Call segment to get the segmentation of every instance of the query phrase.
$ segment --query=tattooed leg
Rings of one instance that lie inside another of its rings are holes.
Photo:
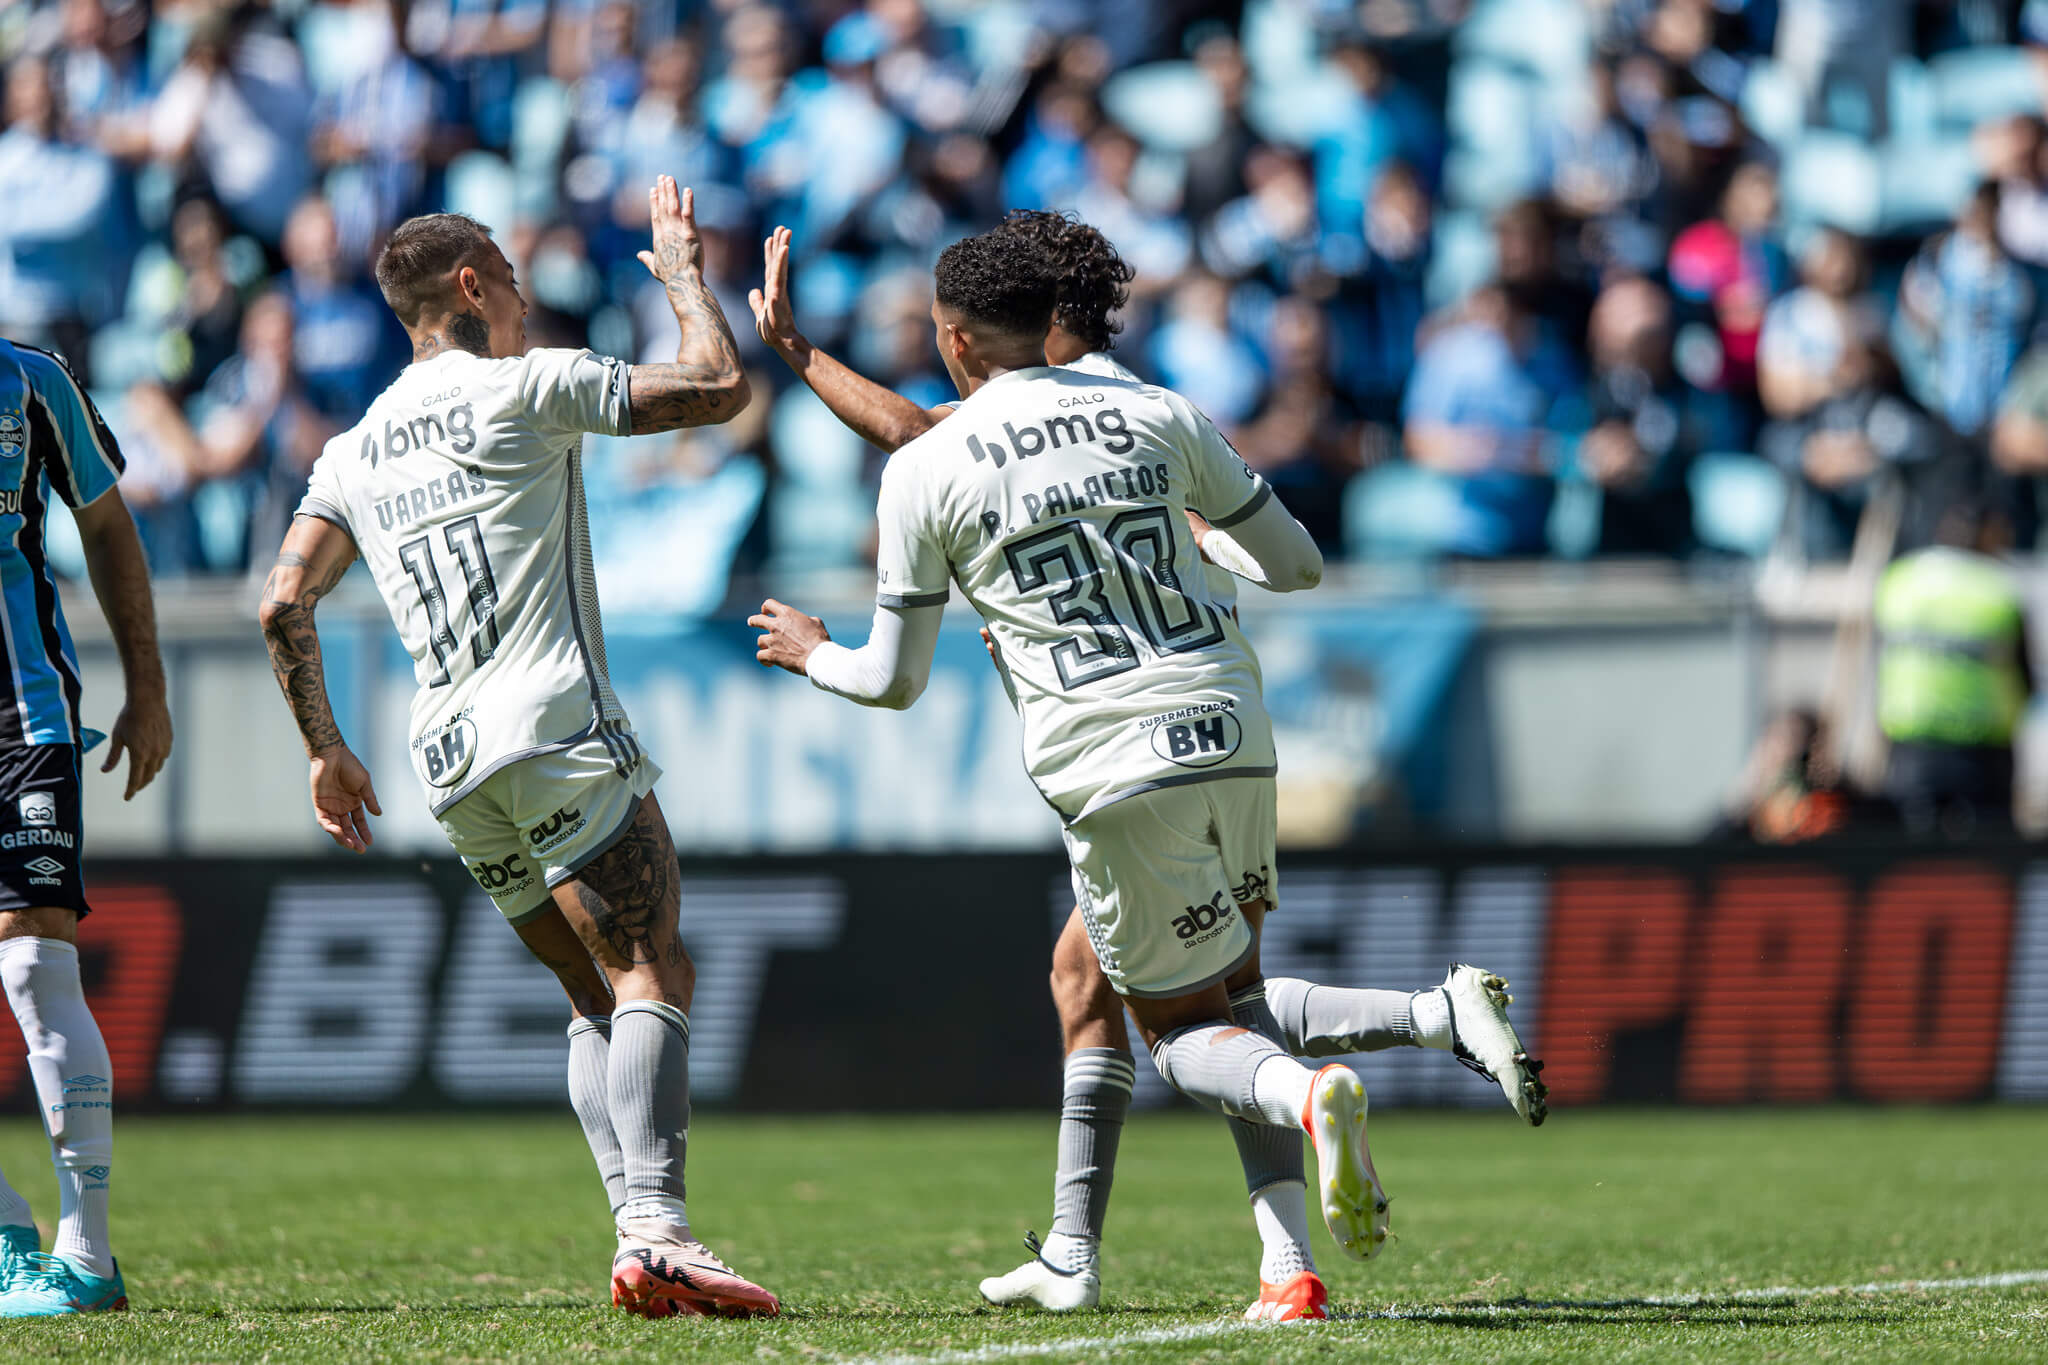
[[[653,1000],[687,1012],[694,990],[695,968],[680,938],[678,923],[679,875],[674,849],[656,798],[651,793],[643,798],[628,831],[613,845],[554,892],[554,901],[589,953],[602,968],[618,1001]]]
[[[678,935],[679,874],[666,823],[651,793],[643,798],[625,835],[555,892],[555,902],[610,980],[615,998],[605,1077],[606,1108],[623,1157],[618,1221],[623,1229],[654,1227],[668,1240],[688,1240],[683,1161],[688,1127],[687,1013],[694,984],[694,969]]]

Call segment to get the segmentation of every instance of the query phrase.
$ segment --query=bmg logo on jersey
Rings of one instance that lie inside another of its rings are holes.
[[[485,859],[468,865],[468,870],[479,886],[494,897],[499,897],[526,889],[532,882],[533,874],[524,862],[521,854],[516,853],[502,860]]]
[[[1177,937],[1183,941],[1184,948],[1191,948],[1206,942],[1227,930],[1235,914],[1235,908],[1225,891],[1218,890],[1207,903],[1186,907],[1185,913],[1171,920]]]
[[[1207,768],[1223,762],[1236,753],[1242,740],[1242,727],[1226,703],[1205,703],[1141,721],[1140,726],[1151,729],[1151,745],[1160,757],[1178,766],[1193,768]]]
[[[30,792],[22,795],[18,801],[18,811],[21,824],[34,826],[54,826],[57,822],[57,808],[55,794],[50,792]]]
[[[528,831],[528,838],[534,852],[544,853],[568,840],[583,828],[585,821],[580,810],[558,809],[551,817]]]

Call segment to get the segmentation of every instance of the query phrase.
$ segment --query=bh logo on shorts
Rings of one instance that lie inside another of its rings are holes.
[[[21,823],[32,826],[54,826],[57,822],[56,798],[53,792],[31,792],[20,796],[18,803],[18,810]]]
[[[1172,920],[1176,936],[1183,941],[1184,948],[1192,948],[1210,940],[1227,930],[1234,915],[1234,907],[1227,898],[1227,893],[1219,890],[1207,904],[1186,907],[1185,913]]]
[[[1190,707],[1142,722],[1151,729],[1151,745],[1159,756],[1179,766],[1203,769],[1224,762],[1237,751],[1242,737],[1241,725],[1225,703],[1209,703]]]
[[[21,412],[17,409],[0,410],[0,456],[9,459],[19,459],[26,453],[27,429]]]

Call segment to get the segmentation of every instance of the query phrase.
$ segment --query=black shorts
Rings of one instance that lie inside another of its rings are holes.
[[[47,906],[72,909],[82,918],[88,913],[80,868],[83,840],[79,748],[69,743],[0,748],[0,912]]]

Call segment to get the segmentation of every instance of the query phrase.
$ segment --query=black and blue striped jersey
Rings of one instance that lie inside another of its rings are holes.
[[[124,465],[114,436],[63,360],[51,352],[0,338],[0,643],[4,643],[6,669],[0,673],[0,748],[81,742],[79,669],[45,550],[45,524],[51,490],[73,509],[88,505],[114,488]]]

